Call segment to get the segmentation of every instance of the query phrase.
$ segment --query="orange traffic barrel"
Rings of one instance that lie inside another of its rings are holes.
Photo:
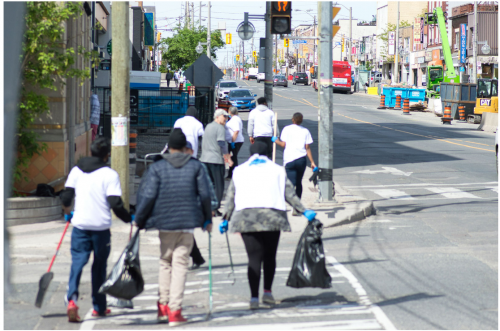
[[[459,122],[466,122],[465,111],[465,107],[464,105],[460,105],[458,106],[459,112],[459,118],[460,118]]]
[[[376,109],[387,109],[387,107],[385,107],[385,95],[383,94],[381,94],[380,104],[378,108]]]
[[[395,105],[394,110],[401,110],[401,95],[397,95],[396,97],[396,101]]]
[[[135,164],[136,162],[136,153],[137,143],[137,139],[138,133],[137,135],[137,130],[133,129],[130,129],[129,140],[129,164]]]
[[[451,125],[452,118],[451,115],[451,106],[445,106],[444,115],[442,119],[442,123],[445,124]]]
[[[411,115],[410,112],[409,99],[407,98],[405,98],[403,102],[403,114],[406,115]]]

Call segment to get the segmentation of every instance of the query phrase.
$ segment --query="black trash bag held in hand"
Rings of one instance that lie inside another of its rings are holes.
[[[286,285],[295,288],[313,287],[324,288],[330,288],[332,279],[326,268],[324,251],[321,237],[323,224],[315,218],[313,221],[309,222],[302,235],[299,241],[294,258],[291,270]]]
[[[119,299],[130,300],[141,293],[144,288],[144,282],[140,268],[139,253],[139,228],[137,230],[124,250],[105,282],[99,290],[99,293],[105,293]]]

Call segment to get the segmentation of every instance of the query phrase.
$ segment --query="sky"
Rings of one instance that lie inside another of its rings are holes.
[[[228,55],[232,59],[232,52],[236,50],[240,40],[236,32],[236,28],[244,19],[244,11],[252,15],[263,15],[265,12],[265,1],[241,0],[233,0],[231,1],[211,1],[211,26],[212,30],[218,29],[220,22],[226,22],[226,33],[232,33],[232,44],[225,47],[217,52],[217,58],[214,62],[219,66],[226,64],[225,59]],[[168,37],[172,36],[172,32],[166,31],[161,29],[170,29],[176,26],[179,19],[184,20],[184,7],[187,1],[144,1],[143,6],[156,6],[156,21],[157,27],[162,33],[162,38]],[[349,19],[349,10],[344,7],[352,7],[352,18],[361,21],[371,21],[377,10],[377,1],[337,1],[340,4],[341,10],[334,20],[339,19]],[[313,24],[313,16],[317,15],[317,1],[292,1],[292,28],[302,24]],[[201,12],[202,24],[207,26],[207,1],[194,1],[195,23],[199,22],[200,4],[202,5]],[[258,49],[259,38],[265,37],[265,25],[264,20],[250,20],[255,27],[256,31],[254,35],[254,50]],[[249,54],[252,48],[252,40],[245,41],[245,54]],[[467,2],[462,2],[454,1],[450,3],[450,8]]]

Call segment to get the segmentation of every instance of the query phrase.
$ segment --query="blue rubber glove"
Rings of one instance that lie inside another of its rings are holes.
[[[211,220],[208,220],[204,222],[203,226],[203,230],[206,230],[207,226],[212,223]]]
[[[219,229],[221,234],[223,234],[228,231],[228,222],[227,220],[223,220],[219,225]]]
[[[135,220],[135,214],[131,214],[131,221],[134,222]]]
[[[313,172],[317,172],[319,169],[320,168],[316,167],[313,169]]]
[[[279,137],[273,136],[271,139],[273,143],[276,142],[276,141],[278,138]]]
[[[311,221],[316,218],[317,213],[312,210],[304,210],[306,211],[302,214],[310,221]]]
[[[73,210],[70,214],[66,214],[64,215],[65,221],[70,222],[73,217]]]
[[[235,142],[231,142],[230,144],[232,149],[235,149]]]

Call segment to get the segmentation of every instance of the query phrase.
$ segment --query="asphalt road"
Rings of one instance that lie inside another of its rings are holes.
[[[189,274],[183,310],[191,321],[187,328],[218,327],[230,330],[259,329],[323,328],[332,329],[498,329],[498,180],[495,167],[494,134],[476,131],[477,125],[454,123],[444,127],[433,114],[418,112],[406,117],[393,110],[377,110],[379,99],[361,94],[334,94],[334,180],[355,194],[373,200],[377,213],[362,221],[325,230],[323,236],[329,271],[333,280],[331,289],[293,289],[285,286],[297,242],[306,223],[303,217],[290,217],[292,233],[282,233],[277,260],[278,267],[273,288],[274,297],[281,303],[273,309],[248,310],[249,290],[246,278],[246,256],[241,238],[236,234],[229,235],[235,268],[235,285],[231,274],[225,237],[215,232],[212,237],[212,255],[214,267],[214,311],[210,322],[203,321],[208,307],[207,264]],[[14,227],[11,246],[13,250],[14,292],[6,299],[4,327],[8,329],[162,329],[166,326],[156,323],[159,242],[155,230],[141,234],[141,263],[147,284],[144,293],[134,299],[134,310],[113,309],[112,315],[103,319],[90,319],[90,265],[85,267],[81,288],[80,313],[86,322],[79,324],[67,324],[63,298],[69,271],[69,233],[54,268],[55,277],[41,310],[33,308],[39,277],[44,273],[59,238],[63,223],[53,223]],[[273,105],[281,128],[291,123],[292,114],[300,110],[304,116],[304,125],[310,130],[315,141],[311,149],[317,161],[317,95],[310,86],[291,85],[287,88],[275,87]],[[112,248],[109,269],[118,257],[128,238],[129,226],[118,223],[113,226]],[[207,235],[197,230],[195,236],[206,260],[208,244]],[[242,81],[241,85],[248,87],[259,96],[263,95],[263,83]],[[248,157],[248,138],[240,154],[240,162]],[[278,149],[277,163],[282,164],[282,151]],[[240,112],[246,128],[247,112]],[[327,217],[334,211],[323,211],[322,217]]]

